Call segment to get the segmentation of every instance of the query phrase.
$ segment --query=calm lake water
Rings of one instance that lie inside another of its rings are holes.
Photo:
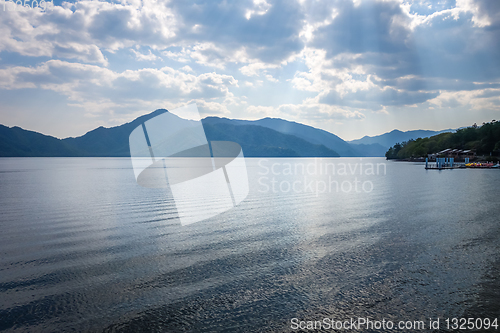
[[[387,162],[382,158],[296,159],[246,159],[250,190],[248,197],[237,207],[213,218],[186,226],[180,225],[172,195],[168,190],[142,188],[136,184],[130,160],[99,158],[2,158],[0,167],[0,330],[14,331],[171,332],[291,332],[291,318],[302,320],[347,320],[360,317],[398,322],[453,317],[500,317],[500,170],[425,170],[422,164]],[[200,203],[200,209],[210,209],[210,204]]]

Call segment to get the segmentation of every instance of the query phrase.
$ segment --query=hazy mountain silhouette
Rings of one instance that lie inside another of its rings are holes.
[[[159,109],[149,114],[142,116],[129,123],[110,128],[99,127],[79,137],[73,138],[60,139],[15,127],[10,128],[0,125],[0,156],[7,157],[27,156],[68,157],[78,156],[87,157],[130,157],[129,146],[129,136],[132,130],[144,122],[160,114],[168,111],[164,109]],[[250,157],[336,157],[340,156],[337,152],[322,145],[308,141],[293,135],[282,133],[266,127],[251,125],[236,126],[229,123],[225,124],[214,124],[203,122],[208,141],[224,140],[237,142],[242,146],[245,156]]]
[[[339,137],[329,132],[306,125],[277,118],[266,118],[254,121],[233,119],[214,117],[206,117],[203,121],[210,124],[219,123],[227,123],[239,125],[256,125],[269,128],[285,134],[290,134],[308,141],[312,143],[321,144],[328,148],[338,152],[340,156],[350,157],[359,156],[367,157],[372,156],[383,156],[388,149],[376,143],[372,144],[351,144],[343,140]]]
[[[44,156],[48,157],[63,156],[80,156],[81,154],[76,148],[69,145],[62,140],[57,138],[32,131],[25,130],[19,127],[7,127],[0,124],[0,156],[5,157],[39,157]]]
[[[434,131],[427,131],[423,130],[402,132],[397,130],[377,136],[371,137],[366,136],[361,139],[347,142],[335,135],[326,131],[302,124],[277,118],[266,118],[253,121],[211,117],[206,117],[202,122],[209,141],[225,140],[239,143],[243,148],[245,156],[252,157],[295,157],[384,156],[387,149],[396,143],[420,137],[428,137],[436,134],[454,130]],[[57,156],[110,157],[126,157],[130,156],[128,139],[131,131],[144,122],[158,115],[168,111],[164,109],[159,109],[151,113],[140,117],[128,123],[111,128],[99,127],[79,137],[73,138],[60,139],[17,127],[7,127],[0,124],[0,156],[42,156],[53,157]]]
[[[252,125],[235,125],[228,123],[217,123],[211,124],[202,121],[208,141],[233,141],[239,143],[242,147],[245,156],[252,157],[270,157],[274,156],[279,157],[340,157],[337,152],[328,148],[321,144],[315,144],[293,135],[284,134],[274,130],[265,127]]]
[[[63,141],[80,152],[80,156],[105,157],[129,157],[130,155],[128,138],[133,129],[140,125],[144,122],[158,115],[168,111],[164,109],[159,109],[151,113],[137,118],[131,122],[119,126],[108,128],[102,127],[102,126],[88,132],[82,136],[74,138],[68,138],[61,140]]]
[[[277,118],[266,118],[254,121],[244,120],[239,120],[215,117],[208,117],[203,120],[204,124],[210,124],[221,123],[237,125],[255,125],[264,127],[286,134],[293,135],[295,136],[316,144],[321,144],[328,148],[338,152],[340,156],[361,156],[361,154],[354,148],[346,142],[337,136],[329,132],[306,125],[281,119]],[[381,156],[386,152],[387,148]]]
[[[453,132],[456,130],[450,129],[440,131],[422,130],[416,130],[408,131],[404,132],[399,130],[393,130],[393,131],[376,136],[366,136],[360,139],[349,141],[350,144],[379,144],[386,150],[393,146],[397,143],[400,143],[411,139],[424,138],[430,137],[441,133],[448,132]]]

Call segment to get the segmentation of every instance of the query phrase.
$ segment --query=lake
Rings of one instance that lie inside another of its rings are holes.
[[[169,189],[141,188],[136,182],[129,158],[1,158],[0,165],[0,330],[16,331],[169,332],[291,332],[300,322],[329,320],[338,322],[367,317],[375,321],[422,321],[429,326],[429,318],[440,319],[441,330],[447,317],[495,318],[500,316],[500,198],[499,194],[500,170],[425,170],[423,164],[386,161],[382,158],[294,159],[246,159],[250,194],[238,206],[212,218],[185,226],[180,224],[174,199]],[[199,210],[211,210],[211,204],[199,202]]]

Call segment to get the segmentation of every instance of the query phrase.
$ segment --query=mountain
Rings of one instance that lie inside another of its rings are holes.
[[[448,129],[440,131],[422,130],[415,130],[403,132],[399,130],[394,130],[390,132],[380,135],[376,136],[366,136],[360,139],[349,141],[350,144],[358,145],[361,144],[380,144],[387,152],[387,149],[393,146],[397,143],[401,143],[407,141],[411,139],[424,138],[430,137],[441,133],[450,132],[456,132],[452,129]]]
[[[255,125],[264,127],[286,134],[293,135],[300,138],[315,144],[321,144],[330,149],[338,152],[340,156],[350,157],[357,156],[384,156],[387,148],[377,145],[367,144],[360,146],[356,145],[352,145],[343,140],[339,137],[329,132],[306,125],[277,118],[266,118],[254,121],[233,119],[214,117],[208,117],[203,120],[204,124],[221,124],[244,125]]]
[[[144,122],[156,116],[168,111],[165,109],[159,109],[151,113],[137,118],[131,122],[119,126],[108,128],[102,127],[102,126],[88,132],[82,136],[74,138],[68,138],[61,140],[79,152],[79,156],[104,157],[130,157],[129,144],[129,136],[132,130]]]
[[[35,132],[26,130],[19,127],[14,127],[10,128],[2,125],[0,125],[0,156],[5,157],[39,157],[44,156],[48,157],[63,156],[80,156],[80,152],[76,149],[66,143],[62,140]]]
[[[397,130],[377,136],[371,137],[366,136],[361,139],[348,142],[329,132],[306,125],[277,118],[266,118],[253,121],[211,117],[202,120],[208,141],[225,140],[238,142],[243,148],[245,156],[252,157],[331,157],[344,156],[348,157],[359,156],[384,156],[387,149],[397,143],[420,137],[427,137],[444,132],[450,132],[454,130],[436,131],[427,131],[421,130],[404,132]],[[132,130],[144,122],[156,116],[168,111],[164,109],[159,109],[151,113],[140,117],[128,123],[118,126],[109,128],[99,127],[79,137],[60,139],[15,127],[10,128],[0,124],[0,156],[77,156],[100,157],[129,157],[129,145],[128,138]]]
[[[89,157],[130,157],[129,146],[129,136],[132,130],[149,119],[168,111],[164,109],[159,109],[147,115],[142,116],[129,123],[110,128],[99,127],[79,137],[73,138],[60,139],[15,127],[10,128],[0,124],[0,156],[5,157],[31,156],[60,157],[84,156]],[[225,140],[238,142],[243,148],[245,156],[250,157],[339,157],[338,153],[320,144],[313,143],[293,135],[285,134],[262,126],[248,125],[237,126],[230,124],[211,124],[203,122],[208,141]]]
[[[203,120],[203,124],[208,141],[233,141],[240,144],[246,157],[339,157],[338,153],[328,148],[321,144],[315,144],[293,135],[284,134],[274,130],[265,127],[252,125],[235,125],[228,123],[205,123]]]

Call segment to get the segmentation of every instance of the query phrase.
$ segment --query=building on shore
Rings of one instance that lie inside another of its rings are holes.
[[[470,159],[474,159],[476,157],[476,153],[472,150],[465,150],[448,148],[434,154],[428,154],[429,161],[430,160],[434,160],[438,157],[454,158],[456,160],[465,160],[466,158]]]

